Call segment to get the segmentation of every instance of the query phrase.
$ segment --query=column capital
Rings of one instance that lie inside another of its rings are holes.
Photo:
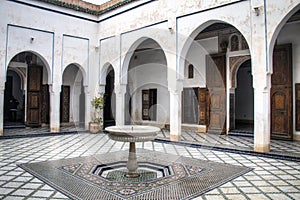
[[[0,85],[0,92],[3,93],[5,89],[5,86],[4,85]]]
[[[88,95],[90,94],[89,88],[88,85],[84,85],[83,88],[84,86],[84,93]]]
[[[125,94],[126,92],[126,90],[127,84],[115,84],[115,93],[121,95]]]
[[[181,94],[181,93],[183,90],[183,81],[185,81],[181,79],[177,79],[175,83],[175,85],[170,84],[170,81],[168,84],[169,88],[168,86],[168,91],[173,94]]]
[[[49,85],[50,95],[51,93],[55,94],[56,93],[60,93],[61,91],[61,85],[55,84],[51,84]]]
[[[98,92],[100,94],[104,94],[105,92],[105,88],[106,84],[99,84],[98,87],[99,87]]]
[[[182,90],[177,90],[169,89],[167,90],[171,93],[169,94],[176,95],[181,95]]]

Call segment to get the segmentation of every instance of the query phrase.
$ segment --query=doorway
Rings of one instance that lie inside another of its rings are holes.
[[[4,97],[4,127],[9,127],[24,126],[24,106],[25,98],[23,94],[22,83],[22,79],[18,74],[18,73],[11,69],[8,69],[6,79]]]
[[[248,60],[243,63],[242,63],[237,72],[237,76],[236,78],[237,82],[237,86],[235,90],[235,130],[237,130],[240,132],[248,132],[253,133],[254,129],[254,98],[253,81],[251,66],[251,60]]]
[[[115,70],[111,69],[110,70],[106,77],[105,93],[104,98],[105,96],[104,102],[105,100],[104,107],[104,111],[103,115],[104,119],[103,122],[104,128],[110,126],[114,126],[115,124],[115,104],[114,85],[114,71]]]

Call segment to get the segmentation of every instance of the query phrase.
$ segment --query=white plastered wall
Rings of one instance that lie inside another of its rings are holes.
[[[199,87],[206,87],[206,55],[208,55],[213,54],[218,52],[218,38],[216,37],[212,37],[204,39],[196,41],[192,43],[185,59],[186,60],[184,72],[184,81],[183,86],[184,88]],[[190,79],[188,79],[188,65],[191,64],[194,66],[194,78]]]

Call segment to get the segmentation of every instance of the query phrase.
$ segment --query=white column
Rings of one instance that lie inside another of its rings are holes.
[[[3,120],[4,112],[4,86],[0,86],[0,136],[4,135],[3,134],[3,122],[4,118]]]
[[[89,130],[89,122],[91,122],[91,97],[88,86],[84,86],[85,100],[85,130]]]
[[[125,123],[125,98],[126,88],[126,84],[123,84],[115,86],[116,102],[116,115],[115,122],[116,120],[116,125],[124,125]]]
[[[269,56],[267,40],[265,19],[266,15],[264,11],[265,1],[261,0],[257,1],[251,1],[251,6],[252,10],[251,15],[251,38],[252,36],[251,50],[252,70],[253,76],[254,100],[254,151],[261,152],[268,152],[270,149],[270,133],[271,129],[270,124],[271,119],[270,112],[270,85],[271,87],[270,76],[271,72],[269,64],[271,60]],[[259,11],[256,14],[255,10]]]
[[[7,34],[6,36],[8,26],[6,20],[0,20],[0,53],[0,61],[1,65],[0,70],[0,136],[3,135],[3,129],[4,111],[4,93],[6,77],[7,74],[6,73],[7,64],[5,59],[6,55],[6,48]]]
[[[50,132],[59,132],[60,130],[60,87],[53,88],[53,85],[50,90]]]
[[[72,108],[73,109],[70,109],[71,118],[75,125],[79,125],[80,121],[80,104],[81,86],[81,82],[75,82],[73,86],[73,94],[70,100],[70,104]]]
[[[62,81],[62,52],[62,48],[63,33],[58,33],[58,31],[55,35],[54,40],[54,56],[55,58],[53,63],[51,72],[52,74],[52,84],[49,88],[50,92],[50,132],[59,132],[60,130],[60,96]]]
[[[181,94],[182,90],[169,90],[170,94],[170,140],[175,141],[179,141],[181,137],[181,127],[182,117],[181,100]]]
[[[255,88],[254,91],[254,100],[255,104],[254,109],[255,110],[254,115],[254,121],[255,119],[254,126],[254,151],[261,152],[269,152],[270,150],[270,136],[271,128],[270,123],[271,119],[270,112],[270,88],[261,89],[259,88]]]

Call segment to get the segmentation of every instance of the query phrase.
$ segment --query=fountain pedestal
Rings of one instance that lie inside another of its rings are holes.
[[[109,134],[109,138],[116,141],[127,142],[131,143],[130,144],[128,159],[126,167],[127,167],[128,171],[126,175],[127,177],[134,178],[139,176],[139,175],[136,171],[138,168],[138,164],[137,160],[135,142],[142,142],[154,140],[160,130],[159,128],[151,126],[129,125],[126,125],[122,126],[113,126],[105,128],[105,129]]]

